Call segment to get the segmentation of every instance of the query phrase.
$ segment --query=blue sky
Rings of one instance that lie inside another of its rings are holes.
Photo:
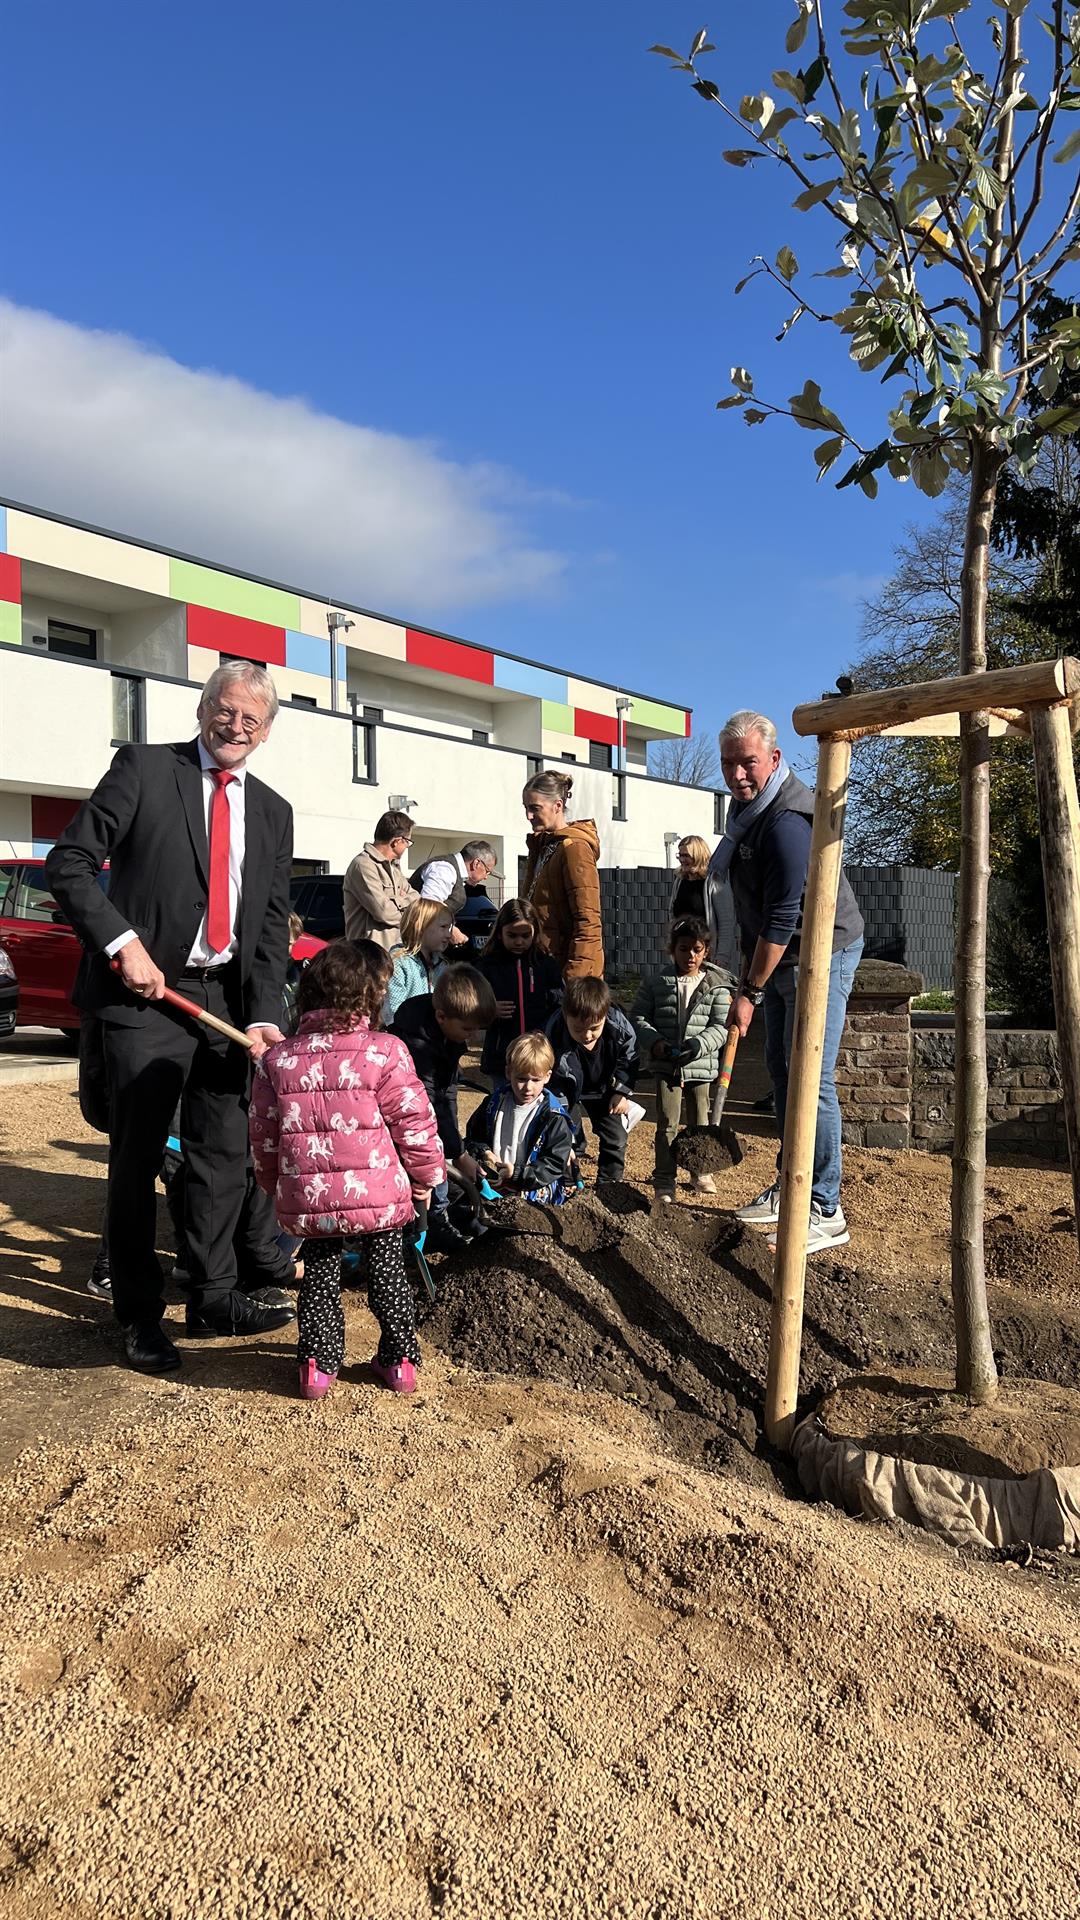
[[[646,47],[655,40],[685,46],[704,16],[670,0],[553,0],[533,9],[469,0],[460,5],[194,3],[181,11],[118,0],[99,10],[63,4],[13,10],[4,29],[9,74],[2,139],[7,183],[2,292],[17,310],[55,316],[68,330],[36,335],[24,455],[0,470],[0,492],[33,485],[39,503],[151,537],[169,537],[236,566],[263,559],[254,530],[229,515],[251,476],[236,471],[235,437],[212,446],[216,401],[207,406],[206,436],[173,456],[167,415],[145,406],[150,466],[135,495],[124,494],[120,429],[97,460],[67,460],[49,357],[99,332],[143,343],[181,367],[224,375],[263,396],[301,396],[330,438],[283,456],[274,484],[285,530],[274,534],[276,576],[694,706],[703,728],[744,704],[774,712],[785,734],[791,706],[827,688],[855,651],[861,591],[888,573],[893,543],[926,503],[886,480],[877,503],[814,482],[813,436],[779,422],[748,432],[737,414],[714,412],[733,362],[753,367],[762,390],[782,400],[813,376],[838,410],[880,424],[884,395],[847,366],[840,340],[804,321],[783,346],[773,345],[786,308],[761,282],[732,297],[751,254],[789,244],[814,258],[830,238],[814,218],[790,211],[791,187],[758,169],[734,172],[719,158],[732,134]],[[333,422],[375,430],[361,442],[376,488],[383,453],[397,461],[393,570],[334,527],[322,548],[307,541],[333,461]],[[783,63],[789,0],[719,6],[710,24],[724,32],[724,60],[710,68],[738,99]],[[426,487],[453,507],[440,530],[409,517]],[[224,488],[211,523],[198,520],[199,462]],[[454,569],[458,526],[479,543],[475,566]],[[106,423],[109,382],[94,359],[69,381],[100,382]],[[124,431],[138,433],[137,380]]]

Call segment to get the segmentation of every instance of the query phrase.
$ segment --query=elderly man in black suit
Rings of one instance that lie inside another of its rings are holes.
[[[162,1002],[166,984],[250,1033],[255,1058],[278,1039],[287,957],[293,812],[279,795],[249,774],[246,762],[269,733],[278,706],[273,682],[261,667],[240,661],[223,665],[208,679],[198,705],[198,738],[180,745],[124,746],[47,857],[48,884],[85,945],[74,1000],[101,1021],[110,1099],[110,1169],[107,1216],[114,1303],[130,1365],[155,1374],[179,1367],[181,1356],[162,1328],[164,1286],[155,1250],[156,1178],[178,1098],[186,1173],[185,1224],[195,1308],[213,1332],[258,1333],[283,1325],[293,1316],[289,1307],[260,1305],[237,1290],[233,1237],[245,1189],[249,1063],[246,1051]],[[98,883],[105,863],[110,865],[108,893]]]

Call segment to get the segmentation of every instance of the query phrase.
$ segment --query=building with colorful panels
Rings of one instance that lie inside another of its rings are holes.
[[[573,814],[598,822],[604,867],[671,865],[674,840],[687,832],[714,838],[715,795],[648,776],[647,742],[690,734],[691,714],[683,707],[166,550],[8,501],[0,506],[0,853],[23,855],[45,851],[123,741],[162,742],[194,735],[197,691],[223,658],[255,659],[271,671],[283,706],[270,738],[259,752],[257,773],[289,798],[296,814],[296,871],[342,872],[388,805],[405,805],[417,823],[414,846],[423,858],[481,835],[494,843],[512,885],[526,829],[519,796],[526,777],[544,765],[575,764]]]

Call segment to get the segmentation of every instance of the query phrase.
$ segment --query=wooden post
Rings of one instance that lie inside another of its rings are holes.
[[[799,1382],[806,1254],[818,1107],[836,905],[842,864],[844,820],[851,753],[851,743],[827,734],[820,739],[812,835],[804,900],[795,1016],[784,1128],[783,1158],[765,1405],[766,1434],[775,1445],[788,1449],[793,1429]]]
[[[1072,753],[1071,717],[1067,706],[1033,709],[1031,716],[1040,824],[1040,832],[1063,1101],[1072,1177],[1076,1226],[1080,1235],[1080,817]]]

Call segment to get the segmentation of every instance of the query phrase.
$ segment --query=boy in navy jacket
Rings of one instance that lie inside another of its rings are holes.
[[[622,1179],[627,1141],[626,1115],[640,1064],[636,1036],[627,1016],[611,1003],[610,991],[603,979],[585,975],[566,983],[562,1008],[549,1020],[546,1031],[556,1058],[550,1086],[568,1105],[576,1131],[576,1148],[580,1153],[584,1144],[583,1117],[588,1116],[599,1141],[598,1183]]]
[[[506,1051],[506,1078],[470,1117],[466,1132],[467,1144],[484,1163],[490,1181],[505,1193],[516,1192],[531,1201],[562,1205],[572,1189],[568,1171],[575,1135],[562,1100],[548,1088],[555,1057],[550,1043],[542,1033],[532,1032],[519,1036]]]

